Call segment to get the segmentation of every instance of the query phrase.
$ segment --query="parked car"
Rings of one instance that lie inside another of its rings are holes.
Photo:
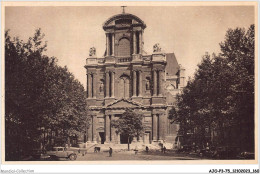
[[[45,153],[53,158],[67,158],[71,160],[76,160],[77,156],[73,151],[69,151],[64,148],[66,147],[53,147],[51,151],[47,151],[47,153]]]

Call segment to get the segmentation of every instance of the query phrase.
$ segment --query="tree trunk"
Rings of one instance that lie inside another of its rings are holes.
[[[69,134],[67,140],[68,146],[70,149],[70,138]]]
[[[130,147],[129,140],[130,142],[130,137],[128,135],[128,151],[130,151]]]

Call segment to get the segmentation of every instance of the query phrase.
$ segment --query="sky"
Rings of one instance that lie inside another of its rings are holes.
[[[159,43],[166,53],[175,53],[178,63],[182,65],[186,70],[186,77],[192,77],[205,52],[218,54],[220,52],[219,43],[224,41],[226,32],[229,28],[243,27],[247,29],[252,24],[254,24],[254,6],[130,6],[125,9],[126,13],[134,14],[144,21],[147,27],[144,31],[143,40],[144,38],[144,50],[151,54],[154,43]],[[45,55],[57,57],[59,65],[67,67],[83,85],[86,89],[86,72],[84,66],[89,53],[89,48],[96,47],[98,57],[102,57],[105,51],[105,33],[101,25],[109,18],[114,15],[122,13],[122,9],[118,6],[58,6],[54,7],[48,6],[43,7],[31,6],[24,7],[6,7],[5,12],[5,30],[10,29],[10,36],[18,36],[25,41],[32,36],[37,28],[41,28],[45,36],[45,40],[49,42]]]

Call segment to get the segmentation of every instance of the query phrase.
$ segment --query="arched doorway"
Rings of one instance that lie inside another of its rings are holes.
[[[120,134],[120,144],[128,144],[128,137],[126,135],[122,134]],[[131,144],[132,140],[132,138],[129,139],[129,144]]]
[[[129,98],[130,96],[130,81],[129,76],[128,76],[124,74],[124,75],[121,76],[119,82],[119,92],[118,90],[119,94],[118,92],[120,98]]]

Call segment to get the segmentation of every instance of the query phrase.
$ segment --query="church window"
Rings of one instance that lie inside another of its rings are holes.
[[[120,98],[129,98],[130,94],[130,78],[126,75],[125,74],[120,77],[118,89],[119,89],[118,93]]]
[[[130,56],[130,50],[131,52],[130,47],[130,40],[129,42],[128,38],[124,37],[119,40],[118,51],[118,56]]]
[[[116,20],[115,23],[117,26],[121,26],[119,25],[123,26],[121,25],[125,26],[123,25],[128,25],[132,24],[132,19],[118,19],[120,20]]]

